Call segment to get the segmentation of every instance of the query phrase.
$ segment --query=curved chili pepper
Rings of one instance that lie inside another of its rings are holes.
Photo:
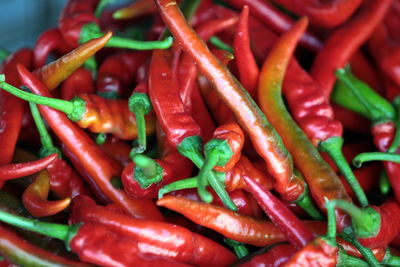
[[[212,197],[205,188],[206,181],[209,174],[213,169],[218,172],[227,172],[233,168],[240,158],[242,148],[244,144],[245,138],[244,134],[240,126],[235,123],[228,123],[217,128],[214,132],[213,138],[204,146],[205,160],[201,169],[198,175],[198,192],[203,201],[208,202],[212,202]]]
[[[147,53],[136,51],[132,51],[130,52],[120,53],[112,55],[108,57],[101,64],[99,68],[97,77],[96,82],[96,92],[100,95],[106,96],[112,98],[127,97],[130,92],[132,84],[134,81],[137,70],[141,66],[148,55]]]
[[[158,0],[157,4],[163,19],[176,39],[186,52],[191,55],[194,60],[198,65],[200,70],[211,83],[215,85],[217,91],[225,102],[234,112],[237,117],[239,123],[249,135],[257,151],[265,160],[267,164],[269,172],[276,178],[278,191],[291,200],[296,200],[303,191],[304,184],[298,176],[293,175],[288,158],[288,154],[281,140],[276,132],[268,122],[265,116],[256,106],[254,102],[232,75],[210,52],[202,41],[186,22],[180,13],[175,1],[169,0]]]
[[[153,203],[145,201],[134,200],[121,190],[114,187],[111,182],[112,176],[120,174],[120,168],[107,156],[104,153],[90,138],[86,136],[84,132],[75,126],[65,115],[60,112],[44,106],[40,106],[39,108],[44,118],[55,133],[76,158],[91,178],[92,182],[106,195],[108,199],[120,205],[125,211],[133,216],[144,218],[160,219],[161,215]],[[36,93],[46,96],[51,96],[46,88],[34,75],[21,66],[19,66],[21,81]]]
[[[137,240],[142,244],[139,248],[141,253],[150,254],[154,254],[167,257],[174,260],[191,264],[204,266],[208,265],[213,266],[226,266],[234,262],[235,258],[231,252],[213,241],[179,226],[161,222],[134,219],[128,216],[119,214],[97,205],[90,199],[84,196],[80,196],[74,199],[72,218],[73,222],[96,223],[103,225],[120,234],[131,237]],[[172,237],[176,242],[170,242]]]
[[[131,19],[136,17],[143,16],[153,13],[157,11],[157,7],[156,6],[152,0],[138,0],[140,1],[135,1],[129,5],[119,9],[114,12],[112,16],[115,19]]]
[[[58,28],[54,28],[46,31],[41,34],[36,41],[35,46],[33,50],[33,54],[34,68],[37,69],[45,65],[49,55],[54,52],[61,54],[65,54],[71,50],[71,47],[67,45],[65,41]]]
[[[84,67],[80,67],[70,74],[64,81],[61,86],[61,99],[69,100],[78,95],[78,94],[87,93],[89,94],[94,93],[94,83],[92,73]]]
[[[49,155],[42,159],[37,160],[29,162],[9,164],[0,166],[0,180],[3,181],[19,178],[33,174],[38,172],[44,169],[56,159],[57,155],[56,153],[53,153]]]
[[[251,15],[253,14],[260,20],[277,32],[283,33],[290,29],[295,23],[293,20],[273,6],[270,2],[259,0],[226,0],[226,2],[232,5],[237,8],[242,9],[244,5],[249,6]],[[321,49],[322,45],[321,41],[317,37],[310,33],[305,32],[300,41],[302,45],[314,51],[317,51]]]
[[[243,9],[239,19],[237,31],[236,30],[233,46],[235,56],[236,66],[237,64],[240,79],[239,79],[244,88],[246,89],[253,98],[255,98],[256,91],[258,80],[259,70],[250,47],[249,28],[248,20],[249,12],[249,7],[245,5]]]
[[[48,173],[45,171],[41,171],[33,182],[25,190],[22,196],[22,200],[25,208],[29,211],[29,213],[36,217],[45,217],[54,215],[58,213],[68,207],[72,199],[68,197],[61,200],[49,201],[47,199],[50,188],[50,179]]]
[[[7,229],[3,226],[0,226],[0,233],[1,237],[0,242],[0,252],[2,256],[14,263],[20,266],[27,266],[31,265],[42,266],[54,266],[67,267],[71,266],[82,267],[87,267],[92,266],[88,264],[67,259],[37,247],[27,242],[21,238],[11,231]]]
[[[64,8],[59,19],[59,29],[68,45],[74,48],[78,46],[80,43],[84,43],[94,38],[97,38],[103,34],[98,25],[98,19],[95,17],[94,12],[98,2],[98,0],[83,1],[77,0],[69,0],[67,4]],[[162,41],[139,41],[113,36],[107,43],[106,47],[115,47],[141,50],[158,49],[168,49],[172,44],[172,38],[169,37]]]
[[[284,90],[291,108],[292,114],[301,127],[315,146],[320,150],[327,153],[334,162],[341,172],[357,197],[358,201],[363,207],[368,205],[368,200],[365,194],[342,153],[343,137],[342,139],[343,131],[342,126],[340,122],[334,119],[334,115],[328,99],[322,89],[300,66],[293,58],[289,64],[287,74],[283,84]],[[262,108],[268,106],[268,101]],[[266,115],[272,114],[272,111]]]
[[[47,170],[50,177],[50,187],[51,191],[55,193],[57,197],[62,198],[72,198],[80,194],[88,194],[88,190],[83,183],[82,179],[78,175],[61,157],[61,153],[58,148],[55,147],[43,121],[40,116],[39,110],[35,104],[29,103],[30,105],[31,113],[36,125],[38,131],[40,136],[42,147],[39,152],[40,156],[43,157],[48,155],[51,153],[57,153],[58,157],[50,164],[47,166]]]
[[[160,266],[187,266],[186,264],[182,264],[170,261],[154,255],[148,258],[139,251],[137,240],[115,233],[105,226],[98,224],[89,223],[78,225],[67,225],[43,222],[38,221],[15,215],[6,212],[0,211],[0,220],[19,227],[64,241],[66,246],[76,253],[81,260],[104,266],[132,266],[136,265],[145,266],[149,266],[152,264],[160,264]],[[121,251],[127,252],[123,255],[119,255]]]
[[[274,0],[274,2],[278,3],[288,10],[295,13],[299,15],[307,16],[310,20],[311,24],[327,28],[332,28],[337,26],[341,24],[351,17],[354,12],[355,12],[362,2],[362,0],[352,0],[342,1],[340,0],[336,1],[324,2],[319,0],[303,2],[298,0]]]
[[[326,95],[330,96],[335,80],[336,82],[335,71],[340,68],[343,68],[348,62],[352,56],[369,37],[373,31],[385,15],[390,6],[391,0],[368,0],[363,3],[360,11],[353,19],[342,25],[331,34],[325,44],[323,49],[320,51],[315,59],[311,70],[311,74],[317,82],[319,82]]]
[[[0,154],[0,165],[10,164],[13,156],[15,145],[17,141],[21,127],[24,110],[24,103],[17,98],[6,92],[1,90],[0,93],[0,120],[2,123],[0,134],[0,150],[2,151]],[[7,75],[7,81],[16,86],[20,85],[19,79],[17,73],[16,65],[19,63],[29,68],[31,67],[33,55],[32,50],[26,49],[21,49],[7,58],[5,62],[2,65],[1,72]],[[1,187],[3,183],[1,181],[0,186]]]
[[[91,57],[98,51],[103,48],[112,35],[110,31],[106,34],[96,39],[87,42],[76,48],[69,53],[54,61],[47,65],[35,70],[35,74],[37,75],[50,91],[55,89],[58,85],[77,69],[87,60]]]
[[[60,111],[66,114],[68,118],[76,122],[81,128],[89,128],[92,132],[99,133],[112,133],[117,137],[122,139],[129,140],[133,139],[137,137],[138,131],[135,116],[128,110],[127,100],[122,100],[105,99],[99,96],[92,94],[81,94],[69,101],[36,95],[22,91],[2,81],[1,88],[17,96],[33,103],[45,105]],[[154,131],[155,117],[148,115],[146,119],[146,129],[148,135]]]
[[[400,211],[400,205],[395,201],[388,201],[380,206],[370,206],[364,209],[359,209],[347,202],[338,200],[339,201],[335,201],[335,205],[339,208],[347,212],[352,218],[352,227],[356,236],[361,244],[369,248],[378,248],[387,246],[397,235],[399,233],[400,225],[397,215]]]
[[[131,150],[131,146],[125,142],[117,138],[113,137],[110,138],[107,138],[105,142],[100,146],[106,153],[109,157],[114,158],[121,166],[125,167],[132,162],[129,156]]]

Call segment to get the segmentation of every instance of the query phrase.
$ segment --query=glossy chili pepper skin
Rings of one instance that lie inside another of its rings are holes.
[[[129,236],[136,239],[139,243],[139,249],[142,254],[152,254],[169,258],[177,261],[195,265],[226,266],[233,263],[235,259],[234,255],[229,251],[218,244],[200,235],[191,232],[185,228],[170,224],[154,221],[140,220],[108,210],[104,207],[98,206],[91,200],[84,196],[80,196],[74,199],[72,218],[74,222],[96,223],[101,224],[107,227],[111,230],[122,235]],[[171,238],[176,241],[170,243]]]
[[[17,163],[6,165],[0,166],[0,180],[4,181],[12,179],[19,178],[33,174],[40,171],[44,169],[56,159],[57,155],[53,153],[45,158],[34,161],[21,163]]]
[[[277,133],[268,122],[264,115],[233,76],[210,52],[205,45],[187,24],[179,12],[175,1],[167,0],[158,0],[157,4],[163,19],[179,43],[183,47],[184,51],[191,55],[194,60],[198,65],[201,72],[213,84],[223,100],[234,112],[239,124],[248,134],[254,145],[257,152],[265,159],[269,171],[276,180],[281,193],[284,193],[288,200],[296,200],[303,191],[302,184],[298,181],[300,178],[294,175],[292,169],[288,153],[284,147],[282,142]]]
[[[248,22],[249,18],[249,10],[248,6],[244,6],[239,20],[238,25],[237,31],[235,34],[233,45],[235,56],[236,65],[237,65],[239,73],[240,81],[243,86],[249,93],[253,98],[255,97],[259,74],[259,70],[252,52],[250,46],[249,26]]]
[[[3,226],[0,226],[0,234],[2,238],[0,240],[0,252],[2,256],[8,259],[19,266],[54,266],[67,267],[71,266],[84,267],[88,267],[92,265],[75,261],[63,258],[33,245],[27,242],[11,231]]]
[[[50,179],[48,173],[45,171],[41,171],[37,176],[35,180],[25,190],[22,196],[22,200],[25,208],[29,211],[30,214],[36,217],[45,217],[54,215],[68,207],[72,199],[68,197],[61,200],[49,201],[47,199],[49,193],[50,187]]]
[[[322,238],[318,238],[308,244],[300,251],[295,254],[284,266],[289,267],[307,266],[314,267],[324,266],[331,267],[335,267],[337,262],[337,257],[338,247],[333,246],[327,242]]]
[[[351,20],[341,26],[332,33],[322,49],[318,54],[312,66],[311,73],[315,80],[319,82],[327,96],[330,95],[335,81],[336,81],[335,72],[336,70],[345,66],[351,57],[368,38],[384,16],[390,6],[391,0],[381,1],[368,0],[363,2],[362,9],[359,14]]]
[[[110,157],[114,158],[121,166],[125,167],[132,162],[129,156],[132,149],[130,145],[123,141],[117,138],[111,137],[112,138],[107,138],[106,142],[100,146],[107,154]]]
[[[148,55],[148,53],[144,52],[132,51],[134,52],[128,52],[116,54],[109,56],[100,66],[98,72],[98,76],[96,82],[96,89],[97,93],[106,94],[110,94],[112,93],[119,97],[127,97],[131,93],[130,91],[137,71]]]
[[[86,93],[91,94],[95,92],[94,83],[91,72],[83,67],[80,67],[65,79],[61,86],[61,98],[65,100],[69,100],[78,95],[79,94]]]
[[[134,216],[145,218],[161,219],[161,215],[152,202],[134,200],[121,190],[114,187],[111,183],[112,175],[120,175],[120,168],[81,130],[74,125],[65,115],[60,112],[44,106],[40,106],[39,108],[43,116],[55,133],[68,148],[72,154],[76,156],[80,163],[96,184],[107,197],[110,200],[120,205],[127,212]],[[26,85],[34,92],[46,96],[51,96],[44,86],[34,75],[30,73],[24,68],[20,66],[19,70],[22,82]]]
[[[21,127],[23,116],[24,102],[2,90],[0,92],[0,120],[2,124],[0,134],[0,150],[2,151],[0,155],[0,165],[9,164],[12,159],[15,146]],[[6,60],[2,65],[1,71],[7,76],[6,81],[16,86],[20,85],[18,76],[16,66],[19,63],[29,68],[31,67],[33,55],[32,50],[26,49],[21,49],[7,58]]]
[[[34,68],[36,69],[41,67],[46,64],[48,57],[51,53],[55,53],[63,55],[70,51],[71,47],[67,45],[62,36],[58,28],[54,28],[46,31],[41,34],[38,38],[35,44],[35,47],[33,51],[34,61]]]
[[[327,28],[335,27],[341,24],[351,17],[354,12],[355,12],[362,2],[362,0],[335,1],[331,1],[326,3],[320,0],[303,2],[298,0],[275,0],[273,1],[281,5],[285,8],[299,15],[307,16],[310,20],[311,24]]]
[[[188,265],[167,260],[152,256],[143,255],[139,253],[138,244],[134,239],[113,232],[103,225],[91,224],[84,224],[79,229],[75,236],[71,240],[69,245],[74,252],[77,253],[81,260],[104,266],[154,266],[155,263],[158,266],[188,266]]]
[[[265,251],[264,249],[255,253],[251,258],[240,264],[237,266],[244,267],[257,267],[261,266],[268,267],[278,267],[282,266],[295,254],[297,250],[292,245],[285,243],[279,244],[273,246]]]
[[[227,0],[227,2],[237,8],[241,9],[245,5],[249,6],[250,13],[255,15],[259,19],[267,25],[277,32],[282,33],[286,31],[292,27],[295,22],[290,18],[286,15],[281,12],[270,3],[266,1],[256,0]],[[322,46],[321,41],[315,36],[309,33],[305,33],[300,42],[303,45],[308,48],[315,51],[319,50]]]

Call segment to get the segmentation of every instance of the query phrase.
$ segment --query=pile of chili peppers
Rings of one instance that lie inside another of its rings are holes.
[[[10,52],[0,50],[0,266],[358,266],[400,266],[400,0],[180,0],[136,0],[129,4],[111,0],[69,0],[61,13],[57,27],[47,30],[39,36],[34,47]]]

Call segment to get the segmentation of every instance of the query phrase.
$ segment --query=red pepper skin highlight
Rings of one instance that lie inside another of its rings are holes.
[[[61,86],[61,98],[65,100],[69,100],[78,95],[85,93],[90,94],[94,93],[94,85],[93,76],[91,72],[83,67],[80,67],[68,76],[64,81]]]
[[[273,246],[273,247],[262,253],[256,252],[256,255],[253,256],[248,260],[243,263],[239,264],[238,267],[261,267],[259,266],[268,267],[278,267],[282,266],[295,254],[297,250],[292,245],[285,243],[279,244]]]
[[[384,17],[387,11],[390,6],[391,0],[365,0],[360,11],[353,19],[339,27],[329,38],[326,42],[323,49],[318,54],[314,61],[311,71],[311,74],[315,80],[319,82],[327,96],[330,95],[335,81],[336,81],[335,71],[340,68],[343,68],[348,62],[352,56],[369,37],[378,24]]]
[[[162,219],[161,214],[153,203],[145,201],[134,200],[121,190],[114,188],[110,181],[113,175],[119,175],[121,170],[112,159],[107,156],[83,131],[78,128],[62,113],[53,109],[40,105],[39,110],[44,118],[55,133],[68,148],[72,154],[76,156],[80,163],[92,178],[95,183],[107,197],[111,201],[117,203],[128,213],[137,217],[145,218]],[[19,65],[20,76],[22,83],[26,85],[34,92],[41,95],[51,97],[49,92],[37,78],[23,67]]]
[[[160,256],[167,257],[174,260],[191,264],[205,266],[227,266],[231,264],[236,260],[234,255],[228,250],[216,243],[200,235],[191,232],[185,228],[166,223],[146,220],[140,220],[111,211],[103,207],[97,205],[90,199],[84,196],[80,196],[74,199],[72,215],[73,222],[78,222],[102,224],[114,232],[137,239],[140,252],[144,254],[154,254]],[[174,242],[169,241],[174,240]]]

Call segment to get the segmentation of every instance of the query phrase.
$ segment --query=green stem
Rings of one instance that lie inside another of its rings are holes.
[[[335,203],[331,201],[327,200],[329,201],[326,201],[327,217],[328,217],[327,232],[326,237],[333,243],[336,245],[336,224],[335,207]]]
[[[8,57],[10,53],[6,50],[2,48],[0,48],[0,62],[2,62]]]
[[[379,180],[379,184],[380,192],[385,195],[390,191],[391,187],[388,177],[385,171],[383,171],[380,176]]]
[[[319,149],[324,152],[328,153],[330,157],[335,163],[338,168],[343,175],[356,196],[361,206],[364,207],[368,206],[368,200],[365,193],[362,188],[357,179],[353,173],[342,152],[343,138],[339,137],[331,137],[323,141],[321,141],[319,145]]]
[[[353,162],[352,162],[354,166],[358,168],[361,167],[364,162],[375,161],[388,161],[396,163],[400,163],[400,154],[383,152],[364,152],[366,153],[361,153],[354,157]]]
[[[211,152],[205,161],[197,177],[198,179],[198,191],[199,195],[202,200],[203,201],[207,203],[211,203],[213,199],[212,195],[206,190],[206,186],[208,178],[208,177],[212,171],[212,170],[217,163],[218,163],[219,159],[218,151],[212,153]]]
[[[184,138],[184,139],[181,143],[177,145],[177,149],[179,153],[188,158],[189,158],[200,170],[204,162],[204,159],[201,152],[202,150],[202,139],[198,136],[191,136]]]
[[[234,52],[233,48],[228,44],[226,43],[216,36],[212,36],[209,40],[209,42],[218,48],[222,50],[225,50],[233,54]]]
[[[68,101],[47,97],[42,96],[26,92],[15,87],[5,82],[5,78],[4,74],[0,74],[0,88],[1,88],[17,97],[36,104],[46,105],[47,106],[58,110],[66,114],[71,120],[76,121],[81,119],[85,111],[85,101],[80,98],[73,98],[72,100]]]
[[[342,248],[340,248],[338,254],[338,261],[336,267],[369,267],[370,265],[366,262],[356,257],[348,255],[344,249]]]
[[[239,259],[246,257],[248,254],[249,256],[249,252],[245,245],[242,243],[228,238],[224,238],[224,242],[233,247],[235,254]]]
[[[396,117],[396,113],[392,105],[385,99],[379,95],[366,84],[353,75],[348,68],[344,69],[337,69],[336,75],[340,81],[344,83],[351,91],[359,102],[366,108],[369,113],[369,118],[375,123],[381,122],[389,120],[394,120]]]
[[[180,9],[182,13],[187,21],[191,21],[191,20],[193,16],[197,10],[201,2],[201,0],[183,0],[180,5]]]
[[[380,263],[386,266],[400,266],[400,257],[392,255],[389,248],[387,248],[386,253],[384,259]]]
[[[97,6],[96,11],[95,9],[94,15],[98,18],[100,18],[104,10],[107,6],[107,5],[115,2],[117,0],[101,0]]]
[[[161,181],[163,177],[163,170],[161,166],[154,160],[146,156],[141,154],[138,154],[133,157],[133,161],[136,165],[134,171],[134,178],[142,188],[147,188],[153,184],[153,183],[157,183]]]
[[[95,141],[97,145],[101,145],[99,146],[103,145],[106,142],[107,138],[107,134],[103,133],[99,133],[96,137]]]
[[[389,153],[395,153],[397,150],[400,144],[400,103],[400,96],[399,96],[395,98],[392,103],[396,110],[397,114],[397,118],[395,123],[396,125],[396,132],[391,144],[388,150]]]
[[[358,238],[368,238],[372,237],[376,235],[380,229],[380,215],[377,211],[370,207],[365,208],[361,209],[348,202],[344,200],[335,200],[333,202],[335,206],[345,211],[351,216],[352,220],[352,227],[354,230],[354,232]]]
[[[323,216],[315,206],[312,202],[310,197],[308,188],[307,185],[302,195],[299,199],[295,201],[296,204],[306,212],[309,216],[315,220],[323,220],[324,218]]]
[[[57,152],[60,157],[61,153],[59,149],[54,146],[52,139],[43,121],[39,111],[37,105],[31,102],[29,102],[31,113],[39,133],[42,146],[40,150],[40,157],[45,157],[49,155]]]
[[[97,69],[98,67],[97,62],[94,56],[92,56],[84,62],[83,66],[92,73],[93,80],[95,81],[97,77]]]
[[[139,154],[145,151],[147,146],[146,141],[146,130],[145,115],[149,113],[152,108],[150,100],[146,93],[140,93],[134,92],[130,97],[128,101],[129,110],[135,115],[136,121],[136,125],[138,133],[138,137],[137,146],[134,146],[130,154]]]
[[[352,236],[352,232],[350,228],[346,228],[338,235],[341,237],[345,240],[349,242],[359,250],[363,257],[371,267],[377,267],[381,266],[381,265],[376,258],[371,250],[372,249],[367,248],[363,246]]]
[[[158,192],[158,197],[159,199],[163,197],[163,195],[174,191],[192,188],[197,188],[198,186],[198,181],[197,177],[192,177],[190,178],[182,179],[166,185],[161,188]]]

